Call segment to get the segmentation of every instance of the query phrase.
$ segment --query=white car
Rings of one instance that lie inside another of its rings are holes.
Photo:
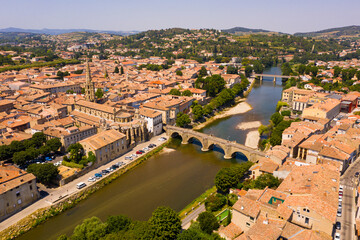
[[[342,202],[343,198],[342,200],[342,196],[339,196],[339,202]]]
[[[343,191],[343,185],[340,185],[339,187],[339,191]]]
[[[89,177],[88,181],[91,182],[95,182],[96,180],[96,178],[94,177]]]
[[[336,240],[340,240],[340,233],[335,233],[334,239]]]

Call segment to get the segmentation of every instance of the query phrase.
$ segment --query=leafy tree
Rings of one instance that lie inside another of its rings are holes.
[[[180,127],[184,127],[191,123],[191,120],[188,115],[181,112],[180,111],[177,115],[176,121],[176,125]]]
[[[291,115],[291,111],[289,110],[284,110],[286,111],[282,111],[281,114],[283,116],[290,116]]]
[[[215,194],[217,195],[212,195],[207,198],[205,202],[205,206],[207,211],[209,211],[214,212],[219,210],[226,204],[227,200],[225,196],[221,194]]]
[[[264,67],[260,61],[255,61],[253,65],[254,72],[258,74],[259,74],[263,73],[264,69]]]
[[[270,139],[270,143],[272,146],[281,145],[282,140],[282,136],[277,134],[272,134]]]
[[[195,122],[196,121],[202,118],[204,113],[203,109],[201,105],[197,105],[193,108],[192,112],[194,117]]]
[[[11,158],[12,154],[11,149],[10,151],[10,146],[6,145],[1,145],[0,148],[0,160],[6,160],[10,158]]]
[[[204,114],[208,115],[212,113],[213,112],[213,108],[208,104],[209,105],[205,105],[204,108]]]
[[[28,155],[25,151],[19,151],[21,152],[16,152],[13,154],[12,161],[16,164],[20,166],[21,166],[25,165],[28,160],[29,160]]]
[[[72,162],[79,163],[84,155],[84,151],[83,146],[79,143],[74,143],[76,144],[71,144],[66,151],[70,153],[69,160]]]
[[[25,150],[25,146],[23,142],[17,141],[12,141],[10,145],[10,150],[12,153],[19,152]]]
[[[281,66],[282,74],[288,76],[292,74],[292,72],[293,72],[291,67],[289,63],[287,62],[285,63]]]
[[[202,78],[198,78],[195,83],[195,84],[197,88],[201,88],[206,90],[208,95],[212,97],[214,97],[223,89],[224,89],[226,83],[223,78],[219,75],[215,75],[217,74],[210,76],[209,76],[204,79]]]
[[[305,73],[306,66],[304,64],[300,64],[298,67],[298,72],[301,76],[302,75]]]
[[[123,66],[121,66],[120,73],[122,76],[124,74],[124,70]]]
[[[207,71],[205,67],[203,65],[200,70],[198,75],[199,77],[203,77],[207,76]]]
[[[176,239],[177,235],[180,233],[181,229],[181,222],[180,217],[179,217],[177,212],[168,207],[158,207],[152,214],[151,218],[149,219],[149,223],[153,230],[154,230],[154,234],[156,239]]]
[[[179,71],[176,71],[176,75],[181,76],[183,76],[183,74],[181,70],[177,70]]]
[[[249,65],[245,67],[245,75],[247,78],[251,76],[253,69],[250,65]]]
[[[276,177],[275,177],[271,174],[263,174],[256,178],[256,179],[254,182],[254,188],[257,189],[264,189],[265,187],[274,188],[278,187],[280,185],[281,181]]]
[[[39,147],[46,143],[46,137],[44,133],[42,132],[37,132],[33,134],[31,139],[34,143],[36,147]]]
[[[48,146],[51,150],[51,151],[55,152],[55,151],[59,150],[59,149],[62,145],[61,141],[57,138],[53,138],[51,139],[46,142],[46,146]]]
[[[131,219],[126,216],[122,215],[117,215],[119,216],[109,216],[106,221],[106,232],[109,233],[114,232],[118,232],[124,230],[128,230],[129,227],[132,222]]]
[[[99,99],[103,97],[104,94],[101,88],[98,88],[96,92],[95,91],[95,96]]]
[[[181,93],[178,89],[174,88],[172,89],[171,89],[169,93],[170,95],[181,96]]]
[[[231,65],[230,64],[227,68],[227,72],[225,73],[230,74],[238,74],[238,68]]]
[[[227,197],[228,201],[228,205],[231,206],[233,206],[238,200],[238,196],[235,194],[228,194]]]
[[[203,239],[200,232],[193,228],[191,228],[189,229],[184,231],[180,234],[179,234],[177,239],[180,240],[203,240],[204,238]]]
[[[199,222],[201,230],[206,233],[208,234],[212,234],[213,231],[218,229],[219,228],[219,224],[216,218],[213,213],[206,211],[207,212],[200,213],[197,220]]]
[[[227,193],[231,187],[236,187],[239,182],[244,175],[249,169],[252,165],[252,163],[250,162],[246,162],[235,166],[220,169],[215,178],[215,185],[220,192]]]
[[[28,166],[27,171],[34,174],[38,180],[40,182],[46,185],[50,184],[52,180],[56,179],[57,175],[58,175],[59,171],[56,166],[55,166],[51,163],[46,163],[44,164],[32,164]]]
[[[192,96],[192,94],[190,90],[186,90],[182,92],[182,96],[188,96],[188,97]]]
[[[92,218],[85,219],[82,224],[78,225],[74,230],[73,234],[71,237],[72,240],[96,240],[101,238],[105,236],[106,234],[106,224],[101,221],[98,217],[90,217]]]
[[[72,90],[67,90],[66,93],[69,94],[73,94],[75,92]]]
[[[279,113],[277,112],[273,114],[270,119],[275,126],[280,123],[283,119],[283,116]]]
[[[119,73],[119,68],[116,66],[114,70],[114,73]]]

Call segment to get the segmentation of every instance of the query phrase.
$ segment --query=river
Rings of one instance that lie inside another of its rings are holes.
[[[222,168],[244,160],[241,156],[235,159],[224,160],[221,150],[216,151],[202,152],[200,144],[193,144],[181,145],[180,140],[175,138],[164,152],[156,155],[131,171],[123,175],[113,182],[92,195],[73,208],[47,221],[17,239],[30,240],[55,239],[62,234],[70,234],[76,225],[80,224],[85,218],[96,216],[104,220],[110,215],[124,214],[136,220],[147,220],[156,207],[164,205],[169,206],[175,210],[179,211],[213,185],[214,178],[218,170]],[[247,102],[254,108],[246,113],[218,120],[201,131],[231,140],[235,140],[240,143],[244,143],[248,130],[239,130],[234,128],[239,122],[260,121],[266,125],[275,109],[277,101],[281,99],[281,79],[277,79],[276,84],[270,79],[264,79],[261,85],[258,80],[248,97]],[[277,66],[265,71],[266,74],[280,74],[281,70]]]

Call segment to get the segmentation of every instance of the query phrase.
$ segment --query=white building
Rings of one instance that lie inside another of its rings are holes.
[[[153,134],[153,136],[156,136],[162,133],[162,113],[161,113],[157,111],[144,108],[140,108],[140,116],[146,120],[147,122],[147,126],[148,132]]]

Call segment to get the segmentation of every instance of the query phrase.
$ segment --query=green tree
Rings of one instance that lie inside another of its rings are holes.
[[[117,215],[119,216],[109,216],[106,221],[106,231],[107,233],[118,232],[124,230],[128,230],[130,225],[132,222],[130,218],[126,216],[122,215]]]
[[[48,146],[51,150],[51,151],[55,152],[55,151],[59,150],[59,149],[62,145],[61,141],[57,138],[53,138],[51,139],[46,142],[46,146]]]
[[[245,67],[245,75],[247,78],[251,76],[253,69],[250,65],[249,65]]]
[[[298,72],[301,76],[302,75],[305,73],[306,66],[304,64],[300,64],[298,67]]]
[[[176,125],[180,127],[184,127],[191,123],[191,120],[189,116],[188,115],[181,112],[180,111],[177,115],[176,121]]]
[[[66,151],[70,153],[69,160],[72,162],[79,163],[84,155],[84,151],[83,146],[79,143],[74,143],[76,144],[71,144]]]
[[[90,217],[92,218],[85,219],[82,224],[79,225],[75,228],[73,233],[71,237],[71,240],[97,240],[105,236],[106,234],[106,224],[101,221],[98,217]]]
[[[176,239],[177,235],[180,233],[181,229],[181,221],[179,216],[177,212],[168,207],[158,207],[152,214],[151,218],[149,219],[149,223],[153,230],[154,230],[154,234],[156,239],[170,239],[168,240]]]
[[[255,61],[253,65],[254,72],[258,74],[259,74],[263,73],[264,69],[264,68],[263,64],[259,61]]]
[[[169,93],[170,95],[181,96],[181,93],[178,89],[174,88],[172,89],[171,89]]]
[[[212,195],[208,197],[205,201],[205,206],[207,211],[209,211],[214,212],[219,210],[226,204],[227,200],[225,196],[221,194],[215,194],[217,195]]]
[[[44,133],[42,132],[38,132],[34,133],[31,139],[37,148],[38,147],[39,147],[46,143],[46,137]]]
[[[181,76],[183,76],[183,74],[181,70],[177,70],[176,73],[176,75]]]
[[[123,66],[121,66],[120,73],[122,76],[124,74],[124,70]]]
[[[227,72],[225,73],[230,74],[238,74],[238,68],[231,65],[230,64],[227,68]]]
[[[55,166],[51,163],[47,163],[43,164],[32,164],[28,166],[27,171],[34,174],[38,180],[40,182],[46,185],[49,185],[52,181],[56,179],[59,172],[59,171],[56,166]]]
[[[119,68],[116,66],[114,70],[114,73],[119,73]]]
[[[208,115],[212,113],[213,112],[213,108],[208,104],[204,106],[204,114]]]
[[[102,98],[104,94],[102,89],[100,88],[99,87],[95,93],[95,96],[99,99],[101,99]]]
[[[28,160],[31,160],[28,158],[28,154],[24,151],[19,151],[21,152],[16,152],[13,154],[12,161],[19,166],[21,166],[25,165]]]
[[[270,119],[275,126],[280,123],[283,119],[283,117],[280,113],[276,112],[273,114],[272,115]]]
[[[200,70],[198,75],[199,77],[203,77],[207,76],[207,71],[205,67],[203,65]]]
[[[206,233],[208,234],[212,234],[213,231],[218,229],[219,228],[219,224],[216,218],[213,213],[206,211],[207,212],[200,213],[197,220],[199,222],[201,230]]]
[[[283,116],[290,116],[291,115],[291,111],[289,110],[284,110],[286,111],[282,111],[281,114]]]
[[[276,177],[275,177],[271,174],[263,174],[256,178],[256,179],[254,182],[254,188],[257,189],[263,189],[266,187],[272,188],[276,188],[280,185],[281,181]]]
[[[180,240],[204,240],[204,238],[202,238],[201,233],[200,233],[195,229],[191,228],[189,229],[184,231],[180,234],[179,234],[177,239]]]
[[[186,90],[182,92],[182,96],[188,96],[188,97],[192,96],[192,94],[190,90]]]
[[[202,118],[204,114],[204,111],[201,105],[197,105],[192,109],[193,117],[194,115],[194,120],[196,121]]]

